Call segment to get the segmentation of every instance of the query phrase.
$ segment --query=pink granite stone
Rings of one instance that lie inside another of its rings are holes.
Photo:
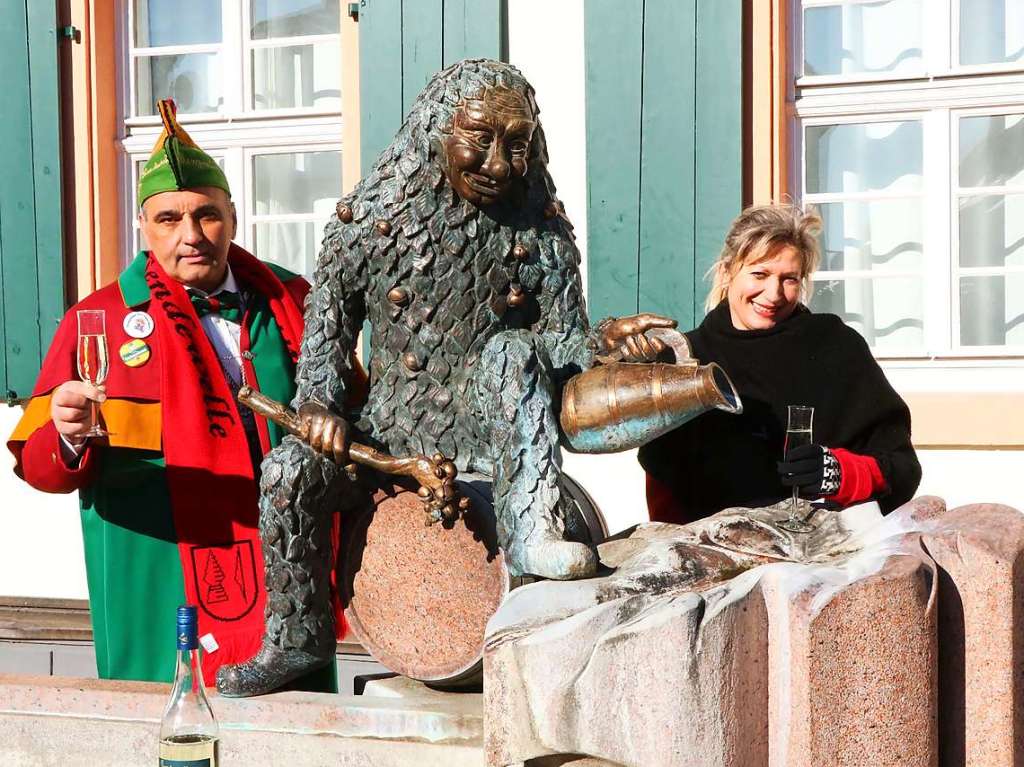
[[[995,504],[976,504],[958,508],[946,514],[924,538],[925,546],[940,568],[939,636],[940,648],[940,746],[942,767],[1019,767],[1024,764],[1024,514],[1012,508]]]
[[[374,500],[376,508],[366,510],[346,522],[348,553],[344,560],[341,580],[347,618],[356,637],[386,668],[417,680],[453,682],[479,674],[486,622],[497,609],[512,582],[496,542],[493,519],[483,501],[474,497],[474,506],[452,524],[425,526],[423,506],[415,493],[396,487],[393,493],[379,492]]]
[[[770,684],[769,730],[771,734],[770,767],[929,767],[936,764],[936,578],[934,566],[921,549],[917,536],[909,535],[875,552],[867,552],[831,572],[823,567],[801,573],[793,565],[768,568],[763,585],[769,610]]]
[[[538,630],[529,641],[520,643],[498,636],[485,655],[485,744],[489,765],[511,765],[552,754],[585,754],[614,765],[674,767],[756,767],[767,763],[767,625],[763,600],[750,577],[747,582],[713,588],[702,593],[628,597],[597,605],[566,622]],[[536,584],[541,587],[533,598],[543,598],[546,584]]]
[[[586,581],[535,584],[512,592],[489,624],[485,656],[485,742],[489,765],[503,767],[547,756],[581,755],[635,767],[930,767],[937,765],[936,568],[922,547],[919,531],[945,515],[942,499],[922,497],[884,518],[867,506],[841,514],[818,512],[813,533],[789,533],[777,524],[788,516],[788,504],[762,509],[730,509],[686,526],[651,523],[599,547],[601,562],[615,573]]]

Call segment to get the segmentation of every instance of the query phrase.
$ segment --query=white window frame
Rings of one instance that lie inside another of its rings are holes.
[[[252,66],[252,49],[262,47],[279,47],[335,40],[341,45],[340,24],[338,34],[250,40],[248,22],[251,12],[251,0],[222,0],[222,43],[133,49],[131,45],[134,26],[134,0],[116,0],[119,6],[117,38],[121,47],[119,81],[121,169],[120,184],[124,226],[121,235],[121,266],[126,265],[135,255],[138,210],[134,203],[137,180],[135,162],[147,160],[162,129],[160,116],[135,116],[135,61],[139,53],[188,53],[221,48],[224,101],[222,111],[179,115],[179,121],[197,143],[215,158],[224,158],[224,170],[231,186],[238,222],[235,242],[251,251],[254,245],[255,225],[252,178],[252,156],[257,154],[317,151],[341,151],[342,109],[326,110],[317,108],[255,109],[248,85]],[[339,82],[343,82],[343,57],[339,55]],[[345,13],[345,3],[341,2],[341,13]]]
[[[1024,267],[959,268],[957,264],[960,189],[958,185],[958,119],[965,116],[1024,113],[1024,63],[967,66],[959,64],[959,0],[924,0],[923,67],[920,73],[801,76],[804,54],[802,40],[804,7],[836,5],[835,0],[789,0],[790,76],[787,89],[789,139],[789,189],[806,202],[825,202],[834,196],[850,200],[858,195],[805,194],[805,162],[804,131],[807,126],[915,119],[922,121],[924,249],[923,278],[925,325],[924,350],[913,353],[896,353],[880,349],[874,351],[888,371],[904,371],[899,379],[925,391],[935,386],[924,378],[938,369],[986,368],[994,373],[996,385],[1024,383],[1024,346],[960,346],[959,341],[959,275],[1024,272]],[[963,385],[964,376],[950,375],[950,385]],[[998,194],[1018,193],[1018,187],[999,187]],[[818,272],[815,281],[828,280],[830,272]],[[872,272],[871,276],[896,276],[896,272]],[[846,4],[869,3],[878,0],[846,0]],[[885,194],[865,194],[873,200]],[[985,191],[971,188],[968,193],[975,194]]]

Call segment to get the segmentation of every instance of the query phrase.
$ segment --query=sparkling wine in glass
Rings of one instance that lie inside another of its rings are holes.
[[[789,405],[788,410],[788,422],[784,450],[786,457],[796,448],[811,444],[813,440],[812,428],[814,408],[807,406]],[[791,532],[808,533],[814,530],[814,526],[807,522],[801,511],[801,505],[799,497],[799,488],[794,485],[792,495],[789,518],[779,523],[779,527]]]
[[[77,313],[78,327],[77,358],[77,367],[80,379],[95,386],[100,386],[106,381],[108,370],[108,348],[105,330],[105,310],[79,310]],[[104,436],[108,434],[99,424],[97,402],[91,401],[93,426],[83,436]]]

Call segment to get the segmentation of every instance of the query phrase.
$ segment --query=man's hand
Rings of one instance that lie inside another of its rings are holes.
[[[85,434],[94,424],[94,410],[93,403],[102,403],[106,398],[105,389],[80,381],[67,381],[56,388],[51,396],[50,414],[57,431],[71,444],[77,447],[85,442]]]
[[[602,324],[600,328],[602,345],[606,353],[619,348],[623,360],[629,362],[653,362],[667,347],[660,339],[649,339],[644,335],[645,331],[655,328],[674,328],[678,325],[673,319],[649,313],[635,315],[618,318]]]
[[[331,412],[318,402],[310,401],[300,405],[297,413],[300,419],[303,439],[317,452],[332,460],[338,465],[345,466],[350,463],[349,452],[349,424],[344,418]]]

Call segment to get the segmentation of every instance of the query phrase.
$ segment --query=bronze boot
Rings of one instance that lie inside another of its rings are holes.
[[[331,517],[344,481],[343,472],[329,461],[313,455],[311,449],[292,438],[287,439],[263,460],[259,524],[265,565],[267,594],[264,637],[260,651],[248,662],[220,667],[217,676],[217,689],[224,696],[245,697],[270,692],[334,661],[336,645],[330,585],[330,572],[332,564]]]

